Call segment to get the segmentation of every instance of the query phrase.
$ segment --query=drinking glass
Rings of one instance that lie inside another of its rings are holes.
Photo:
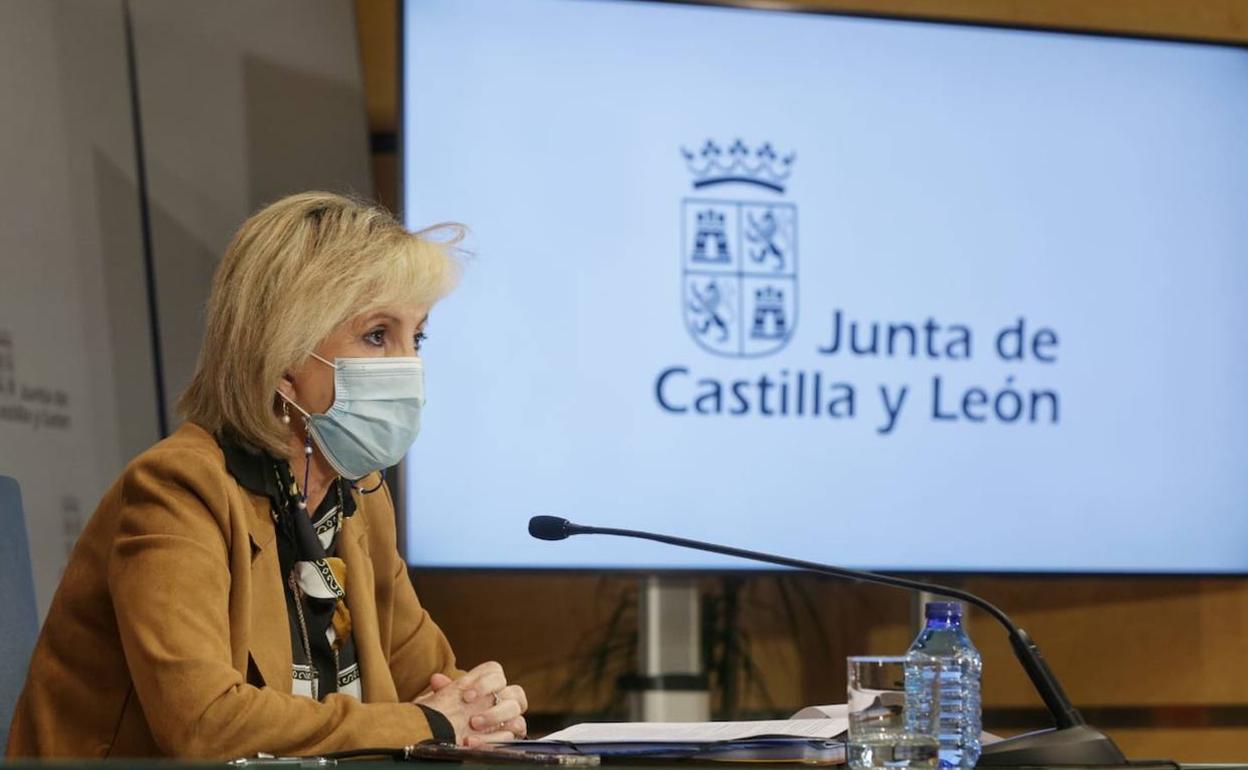
[[[923,666],[916,666],[914,660],[905,656],[853,656],[848,658],[848,701],[849,723],[847,762],[852,770],[879,770],[883,768],[938,768],[939,745],[936,700],[940,678],[931,676],[930,666],[940,663],[926,660]]]

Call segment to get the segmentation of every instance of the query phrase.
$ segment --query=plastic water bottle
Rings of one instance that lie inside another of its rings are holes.
[[[911,656],[906,677],[907,687],[918,699],[908,706],[922,711],[930,707],[924,702],[932,698],[923,694],[936,691],[939,703],[929,705],[938,711],[939,755],[941,768],[973,768],[980,756],[982,720],[980,683],[982,670],[982,658],[963,628],[961,603],[940,601],[928,603],[925,608],[925,625],[909,649]],[[940,687],[930,688],[931,678],[937,675],[933,660],[939,663]]]

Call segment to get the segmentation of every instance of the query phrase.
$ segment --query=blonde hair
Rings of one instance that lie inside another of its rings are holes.
[[[387,211],[368,203],[331,193],[314,191],[289,196],[265,207],[244,222],[232,240],[216,272],[206,311],[205,335],[193,378],[177,404],[180,416],[212,432],[224,434],[248,447],[280,457],[287,456],[289,429],[274,413],[275,388],[284,373],[300,365],[317,345],[342,322],[384,306],[432,304],[452,289],[459,275],[456,245],[464,234],[461,225],[441,225],[409,233]]]

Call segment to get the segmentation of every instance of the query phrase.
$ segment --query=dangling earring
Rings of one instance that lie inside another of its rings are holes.
[[[289,414],[289,406],[284,397],[281,401],[282,414],[281,417],[281,422],[286,425],[289,425],[291,421]]]

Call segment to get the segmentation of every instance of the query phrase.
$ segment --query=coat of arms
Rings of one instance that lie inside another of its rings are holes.
[[[698,345],[715,354],[734,357],[758,357],[780,351],[791,339],[797,319],[797,211],[794,203],[778,200],[732,200],[708,197],[692,197],[682,200],[682,305],[686,328]],[[768,142],[753,151],[738,139],[725,151],[709,140],[698,153],[681,149],[692,175],[695,191],[719,185],[749,185],[782,195],[795,155],[779,157]]]

